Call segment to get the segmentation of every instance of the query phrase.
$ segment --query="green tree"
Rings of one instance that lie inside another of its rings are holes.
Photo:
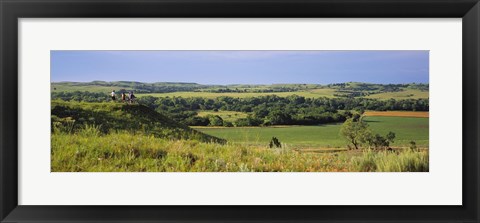
[[[355,149],[359,149],[359,148],[363,143],[367,142],[370,137],[371,137],[371,133],[368,127],[368,124],[360,120],[356,121],[352,118],[350,118],[345,121],[340,130],[340,133],[353,145]]]

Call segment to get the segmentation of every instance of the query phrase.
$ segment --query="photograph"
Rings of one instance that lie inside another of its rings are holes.
[[[51,144],[50,157],[50,172],[429,172],[429,50],[147,50],[51,50],[50,54]]]

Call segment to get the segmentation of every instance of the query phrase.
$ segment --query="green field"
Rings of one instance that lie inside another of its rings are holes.
[[[339,133],[341,124],[328,124],[319,126],[294,126],[272,127],[244,127],[228,128],[214,127],[210,128],[206,127],[196,128],[204,133],[226,139],[232,142],[252,144],[268,144],[271,138],[275,136],[283,143],[295,148],[320,148],[345,147],[347,143]],[[396,133],[396,139],[392,146],[404,147],[408,145],[409,141],[413,140],[421,147],[428,147],[428,139],[429,125],[428,118],[389,117],[366,117],[365,119],[368,123],[375,133],[385,134],[391,131]]]

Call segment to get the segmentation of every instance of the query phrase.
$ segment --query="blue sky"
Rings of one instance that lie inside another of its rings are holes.
[[[51,51],[51,82],[68,81],[86,82],[95,80],[110,81],[170,82],[192,82],[202,84],[265,84],[288,83],[300,83],[323,84],[348,82],[389,83],[429,83],[429,51],[423,51]]]

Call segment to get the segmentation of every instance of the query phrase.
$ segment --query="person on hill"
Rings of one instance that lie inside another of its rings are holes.
[[[126,102],[126,96],[125,92],[122,92],[121,96],[123,104],[124,103]]]
[[[111,95],[112,101],[114,101],[114,103],[116,99],[115,90],[112,90]]]
[[[130,91],[129,94],[129,98],[130,104],[134,103],[135,95],[134,96],[133,91]]]

